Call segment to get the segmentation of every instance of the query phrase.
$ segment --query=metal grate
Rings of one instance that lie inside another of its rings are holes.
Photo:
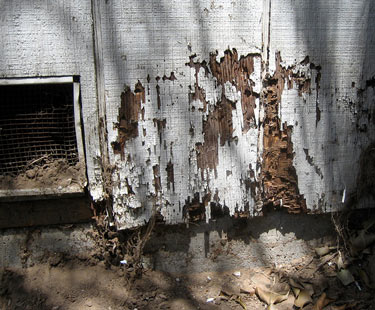
[[[69,165],[75,165],[78,161],[78,153],[76,141],[73,96],[73,84],[68,82],[63,84],[41,84],[19,85],[8,85],[0,86],[0,175],[17,175],[25,171],[33,164],[41,161],[46,158],[50,159],[65,159]]]

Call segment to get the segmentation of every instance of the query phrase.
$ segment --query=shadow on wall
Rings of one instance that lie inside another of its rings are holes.
[[[323,113],[326,120],[323,124],[318,122],[316,127],[325,126],[321,131],[316,131],[323,135],[327,142],[321,150],[316,142],[316,152],[324,152],[321,156],[325,172],[325,176],[323,180],[326,192],[335,195],[338,187],[352,187],[353,192],[347,193],[347,205],[356,204],[367,208],[373,204],[368,200],[362,201],[358,195],[361,185],[359,184],[362,172],[358,171],[353,178],[353,161],[355,165],[364,157],[369,145],[374,142],[373,134],[374,130],[374,87],[368,87],[368,81],[375,76],[375,67],[372,60],[375,56],[375,3],[371,1],[363,1],[355,3],[347,1],[322,1],[308,0],[297,4],[289,4],[294,7],[293,14],[295,32],[300,44],[299,48],[314,62],[322,65],[322,88],[317,99],[316,108]],[[346,100],[351,105],[350,110],[355,108],[354,121],[344,114]],[[303,125],[302,129],[303,141],[308,141],[309,134]],[[360,80],[359,85],[352,81],[351,78]],[[345,54],[354,51],[356,56]],[[342,158],[341,162],[337,160],[338,153]],[[351,102],[351,96],[356,102]],[[342,191],[338,196],[343,195]],[[339,132],[344,133],[340,136]]]

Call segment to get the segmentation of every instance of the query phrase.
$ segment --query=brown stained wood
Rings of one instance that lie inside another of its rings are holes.
[[[218,163],[218,139],[220,135],[220,145],[224,146],[226,142],[232,141],[233,126],[232,121],[232,112],[234,104],[223,96],[222,99],[211,113],[209,113],[207,120],[203,122],[204,144],[200,143],[196,144],[197,160],[198,167],[201,168],[201,173],[203,174],[204,169],[208,169],[215,170]]]
[[[188,200],[183,208],[184,217],[190,222],[203,221],[206,219],[206,208],[211,199],[211,193],[208,193],[203,196],[201,202],[200,201],[200,197],[199,193],[195,193],[194,197],[190,202],[190,197],[188,197]]]
[[[244,124],[242,129],[245,134],[250,128],[257,128],[254,110],[256,106],[255,99],[260,95],[253,92],[254,83],[249,76],[254,72],[254,57],[258,55],[249,54],[246,56],[241,56],[239,59],[236,49],[230,50],[229,49],[224,52],[224,57],[220,58],[220,62],[216,62],[217,53],[210,54],[210,68],[213,76],[217,78],[219,84],[223,85],[227,82],[232,83],[241,93],[241,101],[243,116],[243,122]]]
[[[170,161],[169,161],[166,168],[167,176],[167,186],[168,190],[170,190],[172,184],[173,193],[175,191],[174,176],[174,166],[172,162]]]
[[[209,73],[209,69],[207,65],[206,61],[199,62],[193,61],[197,54],[194,54],[189,57],[189,62],[184,65],[191,67],[189,68],[195,69],[195,75],[194,92],[190,93],[189,94],[189,103],[193,100],[200,100],[203,104],[203,112],[206,112],[207,108],[207,102],[205,96],[205,90],[200,87],[199,86],[198,76],[200,69],[204,70],[206,77]]]
[[[134,138],[138,136],[138,123],[139,117],[141,113],[141,102],[145,103],[145,89],[139,81],[138,81],[135,86],[134,92],[133,93],[127,85],[124,91],[121,95],[121,104],[119,109],[118,122],[115,126],[118,130],[118,136],[116,142],[112,142],[112,146],[115,154],[121,154],[121,158],[124,159],[124,150],[126,141]]]
[[[83,197],[84,198],[62,198],[46,200],[40,200],[17,202],[4,202],[0,203],[0,229],[8,228],[36,226],[62,224],[69,224],[87,222],[91,221],[92,216],[93,216],[89,200]]]
[[[160,166],[158,165],[154,165],[153,168],[154,179],[154,183],[155,191],[158,192],[161,190],[161,185],[160,170]]]
[[[286,69],[280,65],[281,61],[281,57],[278,53],[276,56],[276,71],[274,75],[266,80],[266,85],[264,103],[265,116],[264,123],[263,150],[263,156],[261,177],[264,190],[262,194],[263,205],[268,206],[270,205],[280,207],[287,208],[288,212],[293,213],[305,212],[307,210],[305,199],[299,192],[297,175],[293,163],[294,154],[291,136],[293,128],[285,123],[281,124],[278,112],[285,83],[287,81],[288,87],[292,87],[295,82],[298,86],[299,92],[310,92],[310,82],[303,81],[303,77],[292,74],[292,68]]]
[[[163,75],[162,79],[163,81],[168,80],[172,81],[177,80],[177,79],[173,71],[171,72],[169,77],[165,75]]]
[[[260,96],[253,91],[254,83],[249,76],[254,72],[254,58],[260,55],[250,54],[239,58],[236,49],[230,50],[229,49],[224,52],[224,57],[217,63],[216,58],[217,54],[210,54],[209,69],[205,61],[199,62],[194,62],[195,54],[190,57],[190,62],[185,64],[195,69],[195,77],[194,92],[189,95],[189,100],[200,100],[203,104],[203,112],[207,112],[207,103],[204,89],[200,88],[198,84],[198,74],[201,68],[205,70],[206,76],[209,72],[217,79],[217,83],[224,87],[221,100],[217,103],[213,110],[209,112],[207,119],[203,123],[204,143],[196,143],[197,159],[198,167],[201,169],[202,177],[205,169],[216,170],[218,162],[218,139],[220,135],[220,145],[224,146],[226,142],[231,142],[233,138],[232,110],[235,109],[235,103],[226,98],[224,84],[228,82],[232,83],[241,93],[241,102],[243,114],[244,126],[242,129],[245,134],[251,128],[256,127],[256,123],[254,111],[255,107],[255,99]]]

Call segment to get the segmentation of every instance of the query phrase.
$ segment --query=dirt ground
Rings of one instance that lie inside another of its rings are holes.
[[[128,242],[141,239],[125,238],[121,233],[104,230],[95,234],[98,244],[94,252],[80,256],[72,256],[68,253],[46,253],[38,264],[33,263],[17,268],[0,269],[0,310],[78,310],[82,309],[99,310],[135,309],[142,310],[161,309],[184,310],[192,309],[275,310],[301,309],[306,310],[364,310],[375,309],[375,213],[371,210],[331,217],[338,237],[324,242],[305,256],[291,261],[287,264],[229,271],[174,274],[148,269],[147,259],[135,260],[135,253],[142,253],[138,243]],[[127,240],[124,254],[115,255],[121,247],[120,239]],[[143,237],[152,231],[147,228]],[[140,236],[140,231],[129,236]]]
[[[142,277],[132,282],[127,281],[122,267],[108,266],[92,259],[68,259],[58,255],[50,257],[45,263],[26,268],[15,269],[9,268],[1,271],[0,300],[0,309],[31,309],[68,310],[88,309],[93,310],[106,309],[110,310],[125,309],[173,309],[177,310],[190,309],[298,309],[294,304],[295,300],[296,286],[303,285],[311,291],[311,297],[306,303],[303,309],[374,309],[374,290],[367,286],[364,279],[356,281],[344,286],[338,278],[335,270],[334,257],[330,254],[320,257],[305,257],[286,266],[278,266],[248,270],[235,270],[219,273],[205,273],[182,275],[173,275],[158,271],[144,270]],[[288,293],[282,302],[269,306],[258,298],[262,291],[271,288],[275,291],[276,285],[287,286]]]
[[[74,165],[70,165],[67,161],[63,159],[53,160],[46,156],[40,158],[41,162],[36,162],[35,164],[31,164],[25,172],[17,175],[0,175],[0,189],[13,190],[19,189],[50,188],[59,188],[64,189],[68,187],[75,188],[79,191],[85,184],[84,170],[81,163],[78,163]]]

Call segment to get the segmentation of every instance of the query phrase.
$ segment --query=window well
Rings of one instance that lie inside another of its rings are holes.
[[[79,90],[79,83],[72,77],[57,77],[51,78],[0,79],[0,197],[4,198],[19,197],[44,196],[65,194],[82,193],[86,184],[81,125],[80,119]]]

